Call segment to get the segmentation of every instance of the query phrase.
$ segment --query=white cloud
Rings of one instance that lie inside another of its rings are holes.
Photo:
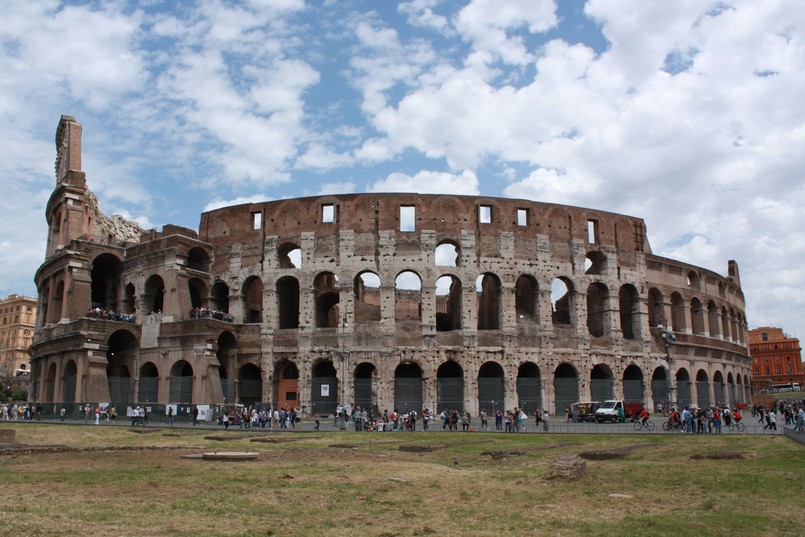
[[[428,194],[479,195],[478,180],[474,172],[466,170],[458,175],[445,172],[421,171],[412,176],[397,172],[391,174],[385,179],[374,183],[366,191],[371,192],[412,192]]]
[[[209,202],[203,207],[202,212],[209,212],[220,208],[245,204],[268,202],[273,199],[269,196],[258,194],[259,195],[247,196],[243,196],[228,200],[218,199]]]

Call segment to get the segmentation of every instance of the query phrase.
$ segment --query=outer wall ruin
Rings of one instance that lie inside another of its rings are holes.
[[[49,236],[46,258],[36,275],[39,313],[32,353],[31,401],[46,403],[92,401],[208,404],[228,402],[298,407],[307,413],[331,414],[342,401],[375,409],[456,409],[477,415],[481,409],[542,408],[561,413],[571,402],[620,398],[655,408],[662,400],[690,404],[734,403],[749,399],[751,360],[747,348],[745,306],[736,262],[729,261],[728,276],[651,254],[643,219],[595,210],[515,199],[399,193],[325,196],[242,205],[202,213],[198,232],[168,224],[161,232],[140,230],[134,223],[101,214],[81,169],[81,124],[63,115],[57,133],[57,185],[47,206]],[[666,350],[659,325],[673,329],[677,340]]]

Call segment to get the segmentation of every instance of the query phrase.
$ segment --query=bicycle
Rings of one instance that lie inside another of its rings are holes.
[[[645,428],[649,431],[653,431],[655,427],[654,423],[648,420],[644,422],[640,418],[634,422],[634,431],[640,431]]]
[[[728,428],[730,432],[734,432],[737,429],[738,432],[744,432],[745,430],[745,426],[744,424],[740,422],[730,421]]]
[[[662,429],[667,432],[673,430],[682,430],[683,426],[683,422],[680,420],[666,420],[662,425]]]

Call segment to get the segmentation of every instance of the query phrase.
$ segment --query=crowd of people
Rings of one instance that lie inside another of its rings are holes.
[[[130,313],[117,312],[110,309],[105,309],[98,307],[89,309],[85,316],[91,318],[133,323],[135,322],[135,313]]]
[[[764,430],[777,430],[777,423],[778,417],[784,420],[785,425],[793,425],[796,432],[801,433],[805,432],[805,400],[779,400],[767,406],[761,405],[751,405],[752,416],[758,418],[758,423],[764,425]]]
[[[194,319],[201,318],[211,318],[227,322],[233,322],[233,317],[228,313],[223,311],[211,309],[206,307],[194,307],[190,313],[190,317]]]
[[[41,420],[43,411],[42,404],[38,405],[13,402],[14,403],[0,403],[0,420],[11,421],[20,421]]]

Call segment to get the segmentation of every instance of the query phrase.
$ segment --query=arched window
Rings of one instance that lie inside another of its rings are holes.
[[[597,337],[603,336],[608,331],[609,323],[609,291],[606,285],[600,282],[596,282],[589,285],[587,291],[587,324],[590,335]]]
[[[398,321],[413,320],[421,320],[422,285],[419,275],[412,271],[404,271],[399,273],[395,280],[395,318]]]
[[[460,280],[456,277],[452,275],[445,275],[437,279],[436,284],[436,323],[437,331],[449,331],[462,329],[462,286]]]
[[[300,293],[298,280],[295,277],[285,276],[277,280],[276,289],[279,323],[279,329],[297,329],[299,326],[299,295]]]
[[[316,311],[316,328],[337,328],[339,321],[339,299],[338,278],[332,272],[322,272],[316,276],[314,283],[314,287]]]
[[[497,330],[501,328],[501,321],[500,323],[502,301],[501,300],[501,283],[499,279],[496,275],[490,273],[486,273],[479,276],[476,280],[476,287],[478,311],[478,330]]]
[[[619,294],[619,306],[620,324],[624,339],[636,339],[640,334],[640,324],[639,320],[640,312],[640,304],[639,297],[636,287],[630,284],[626,284],[621,287]]]
[[[573,313],[575,306],[575,296],[573,284],[570,280],[564,277],[560,277],[552,280],[551,287],[552,319],[553,324],[562,325],[571,325],[574,321],[575,317]]]
[[[364,271],[356,276],[354,282],[355,322],[362,322],[379,321],[381,318],[381,295],[380,293],[381,281],[379,277],[376,273],[369,271]]]

